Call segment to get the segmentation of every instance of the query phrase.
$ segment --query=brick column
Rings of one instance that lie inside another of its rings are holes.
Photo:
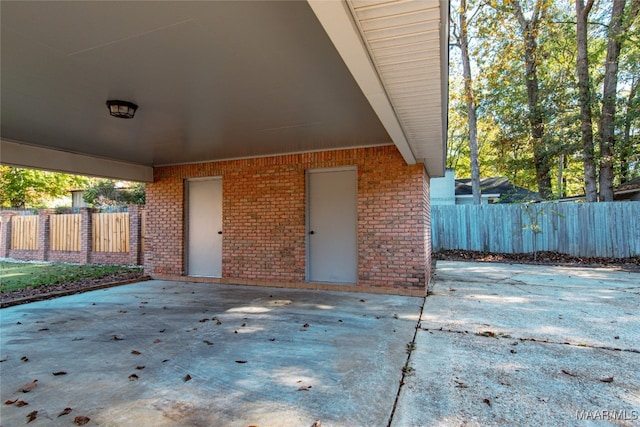
[[[50,215],[54,213],[54,210],[50,209],[41,209],[38,213],[39,218],[38,239],[38,248],[33,259],[46,261],[49,257],[50,239]]]
[[[141,233],[141,207],[138,205],[128,205],[130,236],[129,234],[130,242],[128,265],[140,265]]]
[[[1,217],[2,221],[0,225],[0,258],[5,258],[9,257],[9,252],[11,248],[11,218],[17,214],[14,212],[2,212]]]
[[[81,220],[81,240],[80,242],[81,262],[85,264],[91,264],[92,240],[92,213],[94,211],[90,208],[80,208]]]

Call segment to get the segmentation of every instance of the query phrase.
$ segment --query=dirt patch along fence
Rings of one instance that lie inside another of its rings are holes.
[[[640,202],[612,202],[608,203],[561,203],[431,206],[432,246],[434,253],[443,250],[467,250],[498,253],[532,253],[540,251],[552,251],[580,257],[626,258],[640,256]]]
[[[56,214],[51,210],[40,210],[37,215],[19,215],[14,212],[6,211],[2,212],[2,227],[0,231],[0,258],[94,264],[139,265],[141,261],[142,239],[141,223],[144,207],[136,205],[129,205],[128,212],[112,213],[99,213],[89,208],[81,208],[78,214]]]

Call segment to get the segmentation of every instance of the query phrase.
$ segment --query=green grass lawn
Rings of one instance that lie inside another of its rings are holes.
[[[96,265],[74,265],[58,263],[28,263],[0,261],[0,292],[14,291],[26,288],[63,283],[87,279],[96,279],[116,274],[122,274],[142,271],[140,267],[110,266]]]

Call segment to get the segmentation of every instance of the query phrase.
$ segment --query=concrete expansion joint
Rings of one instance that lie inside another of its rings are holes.
[[[473,335],[497,339],[509,339],[516,340],[511,345],[517,345],[517,341],[522,342],[537,342],[547,344],[561,345],[594,349],[635,353],[640,353],[640,349],[628,348],[630,349],[607,346],[600,346],[581,343],[562,342],[545,339],[528,338],[514,337],[508,334],[496,333],[489,331],[472,333]],[[430,333],[439,332],[467,335],[471,333],[466,330],[462,330],[446,329],[442,327],[435,329],[423,328],[418,324],[419,328]]]
[[[432,293],[428,288],[426,294],[422,299],[422,304],[420,308],[420,312],[416,324],[412,340],[406,346],[407,356],[406,361],[402,369],[402,376],[398,388],[390,416],[386,427],[391,427],[392,423],[400,397],[401,391],[407,377],[413,373],[414,369],[410,364],[412,352],[416,349],[416,341],[418,330],[421,329],[421,321],[424,308],[426,304],[426,300]]]

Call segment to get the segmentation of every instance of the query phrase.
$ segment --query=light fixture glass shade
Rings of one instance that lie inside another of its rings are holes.
[[[129,119],[133,118],[138,107],[136,104],[127,101],[115,100],[108,100],[106,103],[109,110],[111,116],[119,118]]]

